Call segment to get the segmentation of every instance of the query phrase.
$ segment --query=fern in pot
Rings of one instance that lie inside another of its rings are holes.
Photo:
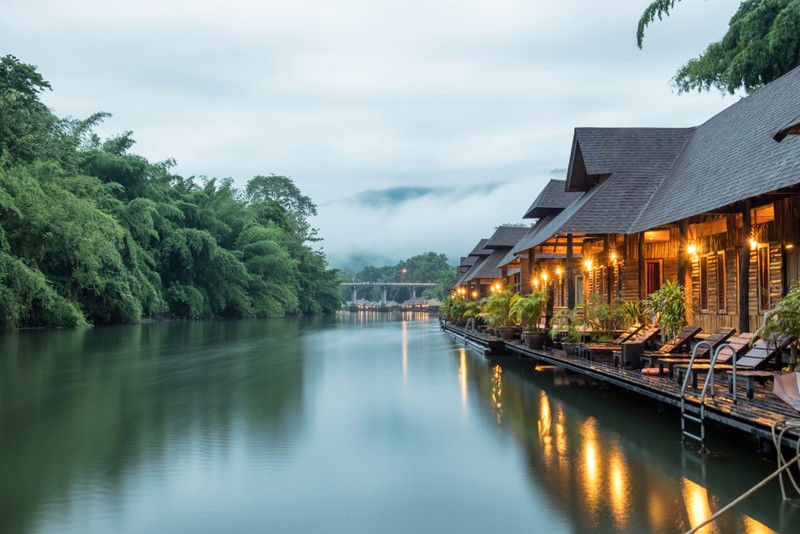
[[[545,330],[539,327],[539,321],[545,309],[548,299],[547,294],[543,291],[537,290],[528,295],[518,297],[513,303],[510,311],[516,318],[518,322],[525,324],[524,331],[524,337],[526,345],[530,348],[541,349],[544,345],[546,334]]]

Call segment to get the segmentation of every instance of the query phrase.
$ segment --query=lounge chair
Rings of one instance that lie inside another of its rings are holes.
[[[735,329],[731,328],[719,328],[717,331],[707,336],[705,340],[708,344],[704,343],[700,345],[696,348],[696,358],[709,358],[709,344],[710,344],[712,352],[714,350],[734,334]],[[665,350],[663,347],[657,351],[645,351],[642,357],[643,361],[650,367],[655,367],[658,359],[666,358],[685,359],[687,363],[692,354],[675,354],[678,350]],[[686,344],[688,349],[688,343],[677,345],[678,349]],[[677,346],[671,340],[672,348]],[[689,340],[697,336],[696,332]]]
[[[748,372],[762,370],[768,363],[778,358],[780,354],[792,341],[791,336],[781,335],[772,338],[759,340],[740,357],[736,361],[737,372],[742,371]],[[711,364],[694,364],[691,370],[693,387],[697,387],[697,375],[707,373]],[[715,363],[714,372],[733,371],[733,366],[726,363]],[[676,366],[678,377],[679,384],[685,368],[688,373],[688,365]],[[719,362],[724,350],[723,348],[717,360]]]
[[[594,355],[601,353],[609,353],[619,348],[620,344],[631,339],[642,329],[643,325],[637,324],[632,326],[611,342],[592,342],[583,344],[579,349],[579,355],[587,359],[592,360]]]
[[[647,344],[653,340],[660,330],[658,326],[652,326],[643,329],[633,338],[620,344],[620,350],[614,350],[612,354],[612,358],[614,366],[629,367],[633,369],[637,369],[641,367],[641,356],[644,352]]]
[[[680,331],[676,336],[665,343],[658,349],[654,351],[645,351],[643,356],[650,357],[668,356],[668,355],[681,352],[684,348],[688,348],[690,343],[701,330],[701,327],[695,326],[687,326]]]
[[[738,357],[744,354],[750,343],[756,336],[751,333],[743,333],[739,335],[731,337],[724,341],[730,347],[723,347],[718,355],[715,367],[718,369],[724,369],[724,367],[720,367],[728,364],[732,361],[733,357]],[[673,379],[675,366],[684,368],[688,365],[691,355],[687,354],[685,355],[672,355],[668,357],[664,357],[656,358],[651,364],[653,367],[658,366],[660,375],[663,372],[664,366],[668,368],[668,377]],[[698,369],[708,369],[710,362],[710,354],[707,353],[707,347],[702,346],[699,348],[706,348],[704,352],[705,358],[699,358],[696,356],[693,368]],[[714,348],[715,351],[722,343],[719,343]],[[729,364],[728,368],[732,368]]]

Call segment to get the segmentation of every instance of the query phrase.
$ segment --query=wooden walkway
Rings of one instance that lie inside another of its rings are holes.
[[[772,393],[771,387],[756,385],[753,399],[747,399],[744,384],[737,381],[737,402],[733,403],[733,396],[729,391],[727,375],[717,373],[712,397],[709,390],[705,403],[705,419],[731,427],[772,443],[771,427],[776,421],[799,420],[800,414]],[[590,361],[576,356],[568,356],[562,350],[554,349],[531,350],[518,340],[514,342],[505,342],[505,349],[507,353],[539,360],[656,400],[680,408],[681,400],[681,385],[666,376],[645,376],[639,371],[617,368],[610,363]],[[443,329],[461,342],[483,350],[487,348],[490,340],[496,344],[496,338],[474,332],[465,333],[463,329],[447,323]],[[687,411],[699,415],[702,380],[697,391],[687,387]],[[794,449],[800,439],[800,432],[789,431],[785,434],[783,444]]]

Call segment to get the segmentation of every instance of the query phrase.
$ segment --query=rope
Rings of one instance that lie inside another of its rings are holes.
[[[794,457],[794,458],[778,469],[742,495],[690,530],[685,533],[688,534],[692,534],[696,532],[705,525],[714,521],[720,516],[751,495],[764,486],[768,482],[785,471],[793,464],[800,461],[800,453]]]
[[[780,444],[782,443],[784,435],[789,429],[800,429],[800,421],[794,420],[783,420],[774,422],[771,429],[772,434],[773,444],[777,452],[777,462],[780,467],[786,464],[786,460],[782,453]],[[800,488],[791,471],[786,472],[796,492],[800,495]],[[779,478],[782,495],[785,502],[789,500],[786,493],[783,476]],[[796,455],[800,455],[800,440],[798,440],[796,448]],[[779,434],[776,433],[777,428],[783,426]]]

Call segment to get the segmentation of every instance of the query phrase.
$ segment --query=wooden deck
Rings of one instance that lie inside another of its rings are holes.
[[[705,418],[752,435],[771,444],[772,436],[771,429],[774,422],[800,419],[800,414],[772,393],[771,386],[756,385],[753,399],[746,398],[745,381],[737,384],[737,399],[735,404],[730,391],[726,373],[716,374],[713,396],[708,392],[705,403]],[[681,400],[681,386],[677,381],[666,376],[649,376],[637,371],[614,367],[611,362],[590,361],[576,356],[568,356],[561,350],[553,349],[531,350],[518,340],[514,342],[505,342],[505,350],[509,354],[536,359],[662,402],[680,408]],[[462,328],[447,324],[442,328],[458,340],[484,351],[489,345],[489,340],[496,344],[498,339],[475,332],[465,333]],[[695,414],[700,412],[700,389],[694,390],[687,388],[687,410]],[[795,448],[800,437],[800,432],[787,432],[784,437],[784,445]]]

